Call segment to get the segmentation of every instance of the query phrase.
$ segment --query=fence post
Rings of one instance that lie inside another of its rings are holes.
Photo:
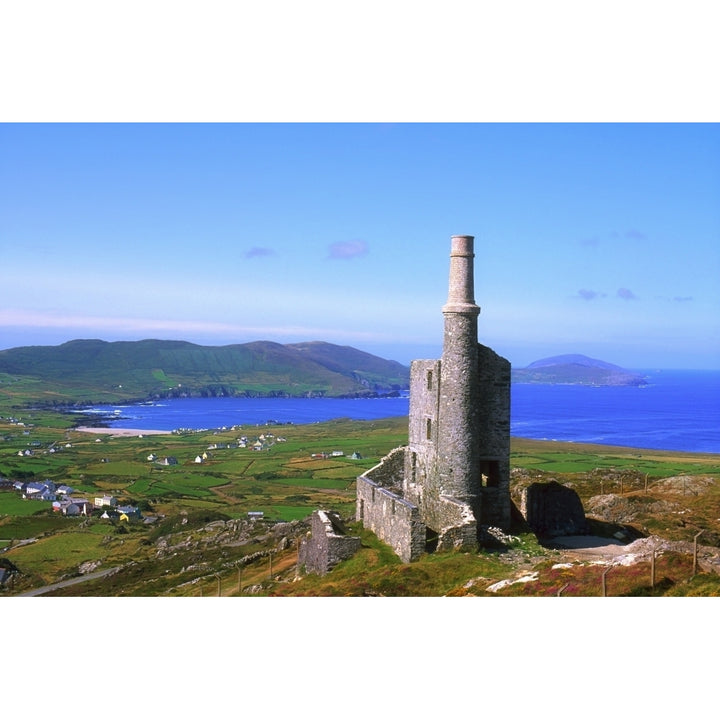
[[[699,536],[705,531],[703,530],[699,531],[694,537],[693,563],[693,578],[697,573],[697,567],[698,563],[697,558],[698,551],[697,547],[697,543]]]
[[[651,588],[654,588],[655,582],[655,565],[656,553],[656,549],[654,546],[652,550],[651,561]]]
[[[603,597],[607,597],[606,586],[606,576],[612,567],[613,566],[609,566],[602,574],[602,595]]]

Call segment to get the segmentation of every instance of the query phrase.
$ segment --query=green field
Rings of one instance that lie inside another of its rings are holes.
[[[214,520],[245,520],[249,512],[262,512],[267,524],[305,520],[317,508],[335,510],[348,519],[354,517],[355,477],[374,465],[392,449],[407,443],[407,418],[372,421],[337,420],[325,423],[282,427],[286,442],[276,442],[261,452],[251,449],[252,440],[266,429],[160,435],[140,437],[115,437],[78,431],[70,427],[71,416],[42,411],[20,411],[7,407],[0,409],[0,476],[15,481],[48,480],[73,487],[77,493],[92,501],[96,496],[113,495],[119,503],[141,507],[142,519],[129,522],[101,519],[99,510],[90,517],[64,517],[52,511],[50,503],[22,499],[16,489],[0,489],[0,547],[6,547],[3,556],[22,570],[26,583],[38,585],[74,576],[83,563],[143,565],[148,573],[157,563],[155,586],[171,588],[182,581],[184,567],[205,567],[211,557],[222,564],[223,548],[207,544],[203,526]],[[701,495],[683,497],[683,522],[652,514],[657,498],[651,495],[656,484],[672,476],[720,478],[720,462],[717,456],[512,439],[511,466],[519,481],[557,479],[573,487],[584,501],[610,491],[635,500],[641,511],[636,523],[646,532],[660,531],[666,536],[691,541],[695,527],[718,528],[720,513],[720,492],[713,488]],[[457,559],[453,568],[434,558],[436,581],[421,566],[399,571],[392,556],[388,562],[387,583],[397,582],[409,592],[434,594],[443,583],[452,588],[461,574],[475,561]],[[171,531],[205,549],[165,578],[168,558],[156,559],[158,538]],[[249,436],[250,446],[209,449],[212,444],[234,444],[241,433]],[[163,465],[147,458],[176,457],[177,465]],[[326,594],[344,594],[356,581],[349,581]],[[365,560],[375,563],[387,553],[375,549]],[[500,564],[484,571],[492,577],[500,572]],[[252,546],[242,545],[238,552],[246,554]],[[207,457],[201,464],[194,461],[206,452]],[[17,454],[32,449],[31,457]],[[307,588],[320,581],[309,579]],[[385,587],[382,574],[376,582]],[[357,451],[362,459],[350,459]]]

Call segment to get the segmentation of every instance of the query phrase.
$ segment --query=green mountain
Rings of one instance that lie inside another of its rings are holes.
[[[570,354],[550,357],[536,361],[526,367],[512,370],[512,381],[516,383],[571,384],[598,386],[642,386],[647,384],[645,378],[615,365],[578,354]]]
[[[11,394],[15,388],[31,395],[35,399],[50,403],[95,402],[178,396],[325,396],[331,397],[387,395],[407,389],[409,382],[409,367],[352,348],[317,342],[288,345],[263,341],[216,347],[203,346],[181,341],[150,340],[109,342],[98,340],[74,340],[58,346],[29,346],[0,351],[0,393]]]

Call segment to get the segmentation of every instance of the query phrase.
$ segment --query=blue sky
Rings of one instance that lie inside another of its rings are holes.
[[[4,300],[0,309],[0,346],[55,344],[79,337],[114,339],[171,338],[216,345],[264,339],[285,342],[320,340],[349,345],[407,363],[415,357],[436,357],[440,351],[451,234],[475,234],[476,300],[481,307],[479,338],[519,367],[551,354],[582,353],[632,368],[720,368],[720,125],[698,123],[361,123],[93,124],[7,123],[0,125],[0,243]]]

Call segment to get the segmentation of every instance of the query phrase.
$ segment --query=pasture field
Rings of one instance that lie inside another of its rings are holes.
[[[250,512],[262,511],[267,522],[306,519],[317,508],[335,510],[347,518],[355,514],[355,478],[393,449],[407,442],[407,418],[366,421],[337,420],[310,425],[242,426],[227,430],[137,437],[102,435],[74,429],[72,416],[48,411],[21,411],[0,406],[0,477],[8,480],[0,490],[0,552],[39,585],[75,575],[82,564],[98,562],[106,567],[153,558],[158,534],[168,523],[195,516],[200,524],[217,519],[243,519]],[[719,456],[526,440],[513,437],[510,466],[526,480],[555,478],[572,485],[584,501],[604,493],[643,495],[671,476],[706,476],[720,479]],[[99,518],[101,510],[90,517],[65,517],[52,510],[51,503],[23,499],[10,481],[50,481],[71,486],[78,497],[114,496],[119,504],[139,507],[143,518],[128,522]],[[720,515],[720,492],[712,489],[702,495],[682,498],[692,515],[713,527]],[[642,518],[647,528],[692,540],[692,531],[664,518]],[[264,450],[252,450],[252,443],[265,434]],[[455,559],[459,576],[469,560]],[[409,582],[420,570],[402,570]],[[248,436],[248,447],[238,447],[240,436]],[[173,458],[176,464],[161,464],[165,458]],[[456,581],[448,577],[448,588]]]

